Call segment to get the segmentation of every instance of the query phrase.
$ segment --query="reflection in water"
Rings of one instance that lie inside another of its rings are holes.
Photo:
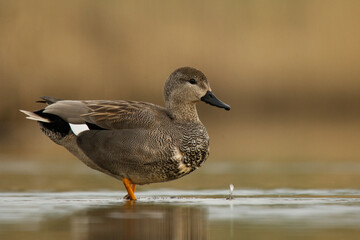
[[[228,191],[218,190],[180,191],[167,189],[142,192],[137,202],[133,203],[119,199],[119,192],[107,191],[98,192],[20,193],[0,193],[0,239],[24,240],[45,239],[74,239],[78,240],[93,239],[237,239],[241,238],[288,240],[289,238],[322,240],[357,239],[360,233],[360,190],[352,189],[323,190],[311,189],[304,190],[290,189],[282,189],[264,190],[258,189],[234,190],[234,200],[226,200]]]
[[[206,211],[201,208],[190,207],[186,206],[150,205],[143,205],[129,202],[122,206],[115,206],[97,209],[92,209],[80,212],[69,217],[68,219],[73,239],[81,240],[86,239],[108,239],[112,238],[119,239],[207,239],[207,222]],[[49,224],[58,224],[57,220],[55,222]]]

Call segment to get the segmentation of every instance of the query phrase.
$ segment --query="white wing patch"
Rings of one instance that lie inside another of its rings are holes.
[[[75,124],[69,123],[71,129],[73,133],[77,136],[82,132],[90,129],[88,127],[86,124]]]

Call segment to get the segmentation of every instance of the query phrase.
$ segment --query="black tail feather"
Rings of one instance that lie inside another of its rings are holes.
[[[50,123],[40,122],[39,123],[43,129],[43,130],[46,134],[48,134],[44,131],[47,130],[51,132],[59,134],[63,137],[69,134],[71,131],[69,124],[58,116],[52,114],[44,113],[44,109],[34,112],[36,114],[42,117],[50,120]]]
[[[54,103],[58,101],[59,101],[61,100],[53,97],[46,96],[44,96],[39,98],[43,99],[35,102],[41,103],[45,103],[49,105]]]

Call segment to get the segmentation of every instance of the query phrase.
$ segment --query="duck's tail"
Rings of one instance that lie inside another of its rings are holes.
[[[45,103],[49,105],[50,105],[57,102],[61,100],[62,99],[58,99],[53,97],[46,96],[40,97],[42,100],[36,101],[39,103]]]
[[[52,140],[56,143],[61,145],[61,140],[66,136],[71,133],[70,127],[68,123],[59,117],[55,115],[46,113],[43,113],[44,109],[42,109],[34,112],[23,110],[19,111],[23,113],[28,116],[26,118],[30,120],[33,120],[38,122],[42,131]],[[36,102],[38,102],[45,103],[49,105],[59,101],[58,99],[51,97],[41,97],[42,100]]]
[[[33,112],[28,111],[19,109],[21,110],[18,110],[26,115],[27,115],[26,119],[32,120],[45,123],[50,123],[52,119],[48,117],[51,115],[47,114],[43,114],[43,109],[39,111]],[[52,97],[44,96],[40,98],[43,99],[36,102],[41,103],[45,103],[48,105],[50,105],[58,101],[60,101],[59,99]]]
[[[20,109],[19,111],[27,115],[26,119],[32,120],[45,123],[50,123],[50,120],[46,118],[39,116],[41,115],[36,114],[36,112],[32,112],[24,110],[22,110]]]

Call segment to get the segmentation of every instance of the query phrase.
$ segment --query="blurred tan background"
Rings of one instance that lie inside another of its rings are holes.
[[[260,0],[250,1],[46,1],[10,1],[0,0],[0,147],[1,159],[45,159],[49,156],[56,156],[57,161],[62,162],[74,158],[63,149],[53,143],[42,134],[35,123],[25,119],[18,109],[37,110],[43,106],[34,102],[38,97],[46,95],[66,99],[127,99],[147,101],[163,105],[162,90],[164,82],[173,70],[182,66],[193,66],[203,71],[209,79],[214,93],[233,108],[228,112],[199,102],[198,108],[201,119],[206,126],[211,138],[211,162],[231,161],[235,163],[252,162],[356,162],[360,157],[360,27],[360,1],[321,1]]]

